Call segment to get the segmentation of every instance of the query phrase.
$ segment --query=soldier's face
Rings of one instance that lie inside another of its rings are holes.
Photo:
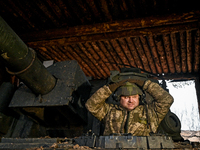
[[[130,111],[132,110],[139,105],[139,95],[137,94],[138,95],[126,96],[121,96],[120,101],[120,105],[127,110]]]

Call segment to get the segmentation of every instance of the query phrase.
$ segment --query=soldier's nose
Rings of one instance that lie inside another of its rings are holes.
[[[133,98],[131,97],[129,97],[129,102],[132,102],[133,100]]]

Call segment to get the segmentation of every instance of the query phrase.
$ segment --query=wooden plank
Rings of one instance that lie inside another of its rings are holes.
[[[171,41],[172,47],[173,55],[175,66],[176,71],[177,73],[181,73],[181,67],[180,58],[180,54],[178,50],[178,45],[176,35],[177,34],[173,33],[171,35]]]
[[[197,24],[200,13],[199,11],[195,12],[192,12],[180,14],[174,14],[166,16],[156,17],[150,16],[152,17],[140,18],[130,19],[126,20],[116,21],[105,23],[101,23],[89,25],[75,26],[75,27],[47,30],[29,33],[23,34],[24,35],[19,35],[24,41],[28,42],[45,40],[58,39],[65,37],[65,38],[69,37],[89,35],[96,34],[106,34],[116,32],[121,32],[123,33],[119,33],[125,37],[125,34],[128,34],[128,36],[134,33],[137,34],[141,33],[146,34],[151,34],[157,32],[166,32],[170,32],[182,30],[190,28],[198,28],[198,24]],[[54,21],[54,18],[50,18],[52,17],[49,12],[45,12],[48,17]],[[39,8],[43,8],[44,12],[47,9],[42,4]],[[104,3],[105,0],[100,2]],[[140,28],[140,32],[138,31]],[[110,36],[112,35],[108,35],[106,36]]]
[[[90,67],[91,66],[87,64],[84,59],[81,58],[81,54],[80,56],[79,53],[75,51],[75,50],[71,45],[67,45],[66,48],[66,49],[75,59],[75,61],[76,59],[81,67],[82,68],[86,68],[83,70],[87,70],[85,73],[90,76],[95,77],[96,77],[96,75]]]
[[[194,64],[193,68],[194,66],[193,70],[194,68],[194,72],[198,72],[199,70],[199,63],[200,59],[199,61],[200,53],[200,37],[199,39],[200,35],[200,31],[198,30],[196,31],[195,40],[194,38],[195,42],[195,49],[194,62],[193,66]]]
[[[158,35],[154,37],[155,45],[156,45],[159,58],[163,72],[164,73],[168,73],[169,72],[166,58],[163,46],[163,39],[161,35]]]
[[[31,37],[32,34],[26,36],[22,35],[19,36],[23,39],[22,40],[26,42],[26,44],[33,48],[38,46],[53,45],[58,44],[62,45],[68,43],[76,43],[89,41],[108,40],[118,38],[129,37],[133,37],[143,35],[151,35],[164,34],[168,34],[172,32],[176,32],[181,31],[198,29],[198,23],[196,22],[192,22],[194,23],[183,24],[168,26],[162,26],[153,28],[149,28],[131,29],[126,29],[122,31],[117,31],[101,33],[94,34],[90,33],[85,35],[75,36],[77,35],[71,35],[71,37],[68,36],[67,32],[63,31],[61,31],[62,33],[62,35],[56,36],[57,35],[57,31],[51,33],[52,35],[50,36],[48,32],[50,31],[46,31],[46,35],[44,32],[45,35],[40,35],[43,33],[34,34],[38,37],[34,37],[34,35]],[[89,29],[82,29],[87,31]],[[107,28],[106,26],[105,24],[105,28]],[[64,33],[66,34],[63,35],[63,32]],[[66,36],[67,34],[67,38]],[[51,40],[50,38],[51,36]]]
[[[186,35],[187,45],[187,51],[186,49],[187,57],[187,64],[188,72],[191,73],[192,71],[192,38],[191,31],[186,31]]]
[[[101,63],[101,65],[103,69],[107,74],[108,75],[110,75],[110,70],[114,70],[114,69],[111,64],[108,63],[109,62],[105,54],[95,42],[90,42],[92,43],[88,42],[87,43],[91,45],[94,50],[94,54],[95,52],[97,56],[98,55],[97,57]],[[105,63],[106,61],[107,63]]]
[[[18,15],[22,17],[28,24],[29,26],[30,24],[30,27],[34,28],[35,26],[30,20],[28,16],[27,17],[27,13],[26,15],[22,10],[23,9],[19,9],[21,8],[17,7],[15,3],[14,4],[12,0],[8,0],[9,4],[11,4],[12,10],[13,10],[17,11],[15,12],[19,14]],[[19,2],[18,4],[20,4]]]
[[[109,41],[103,41],[104,44],[107,50],[108,52],[109,50],[109,52],[113,58],[114,62],[120,69],[124,67],[124,66],[121,59],[120,58],[117,53],[117,52],[113,47],[111,42]]]
[[[126,39],[126,40],[128,44],[128,46],[131,52],[135,62],[137,68],[143,69],[142,63],[140,59],[139,60],[139,56],[136,49],[134,44],[131,38],[129,37],[127,38]]]
[[[97,5],[96,5],[94,0],[86,0],[86,2],[89,6],[90,10],[91,10],[93,15],[94,15],[96,21],[97,19],[97,22],[101,22],[102,21],[102,17],[100,12],[97,7]]]
[[[105,20],[108,21],[112,20],[112,17],[109,11],[107,1],[105,0],[102,0],[98,1],[98,2],[105,17]]]
[[[52,13],[46,6],[43,2],[44,1],[39,0],[41,1],[35,1],[35,4],[39,7],[42,12],[43,10],[43,13],[47,16],[45,17],[49,18],[56,27],[59,27],[59,24],[57,20]]]
[[[163,39],[165,51],[167,60],[169,67],[170,73],[175,73],[175,70],[173,58],[171,47],[170,37],[169,34],[165,34],[164,36],[163,34]]]
[[[130,51],[130,50],[124,38],[120,38],[119,40],[118,38],[120,45],[121,46],[128,61],[130,65],[130,67],[136,67],[136,65],[131,52]]]
[[[134,36],[133,41],[135,44],[136,49],[143,64],[145,72],[146,71],[151,72],[151,70],[150,70],[148,61],[143,49],[141,43],[139,39],[139,37],[135,37]]]
[[[44,47],[38,47],[36,51],[36,52],[41,54],[43,56],[48,60],[53,60],[54,59],[52,55],[51,54],[50,52],[50,56],[47,52],[47,49]]]
[[[180,43],[181,57],[181,67],[182,65],[181,69],[182,67],[182,72],[185,73],[187,72],[187,59],[186,61],[187,57],[186,54],[187,56],[186,51],[186,37],[185,32],[180,32]]]
[[[58,55],[60,59],[59,61],[63,61],[67,60],[67,58],[65,54],[61,51],[62,50],[57,47],[61,47],[59,45],[57,46],[52,46],[52,48],[54,52],[53,53]]]
[[[59,62],[61,58],[58,54],[57,56],[57,53],[49,46],[45,46],[47,47],[43,47],[43,50],[50,55],[51,59],[52,57],[54,61]]]
[[[158,55],[154,41],[153,36],[148,36],[149,43],[152,53],[156,67],[158,73],[161,74],[162,74],[162,69],[159,58],[158,59]]]
[[[145,53],[147,57],[147,59],[149,63],[150,69],[151,67],[151,72],[155,74],[157,73],[154,61],[152,57],[152,55],[149,48],[147,41],[147,40],[144,36],[140,36],[140,39],[142,43],[144,50]]]
[[[119,59],[119,62],[118,63],[122,65],[123,63],[123,67],[130,66],[130,65],[126,56],[124,53],[123,49],[122,49],[120,44],[119,43],[118,39],[111,39],[110,42],[112,45],[112,46],[116,52]]]
[[[105,63],[113,68],[113,69],[110,70],[116,70],[120,71],[120,69],[118,65],[118,63],[117,65],[113,57],[109,51],[107,51],[107,50],[104,43],[102,42],[95,42],[96,44],[99,48],[105,55],[107,59],[107,62],[103,62]]]
[[[92,75],[90,71],[91,71],[89,67],[88,69],[88,66],[84,66],[85,62],[84,64],[84,61],[82,65],[82,60],[76,57],[77,56],[75,53],[75,55],[70,51],[70,47],[66,46],[63,47],[63,52],[67,55],[70,60],[78,60],[76,61],[80,64],[79,65],[85,74],[87,76],[91,76]]]
[[[101,61],[98,55],[97,56],[94,50],[92,48],[88,43],[83,43],[79,44],[81,43],[77,44],[80,46],[78,47],[81,47],[88,58],[89,60],[90,58],[91,63],[92,61],[96,69],[99,73],[101,76],[101,78],[106,78],[108,76],[103,69],[104,66],[105,68],[105,64],[103,67],[101,66],[102,62],[102,59]]]
[[[61,56],[63,59],[63,61],[70,60],[72,60],[68,57],[69,56],[65,54],[67,53],[64,52],[63,46],[62,48],[60,45],[55,46],[57,47],[56,51],[58,51],[58,52]]]
[[[197,73],[183,73],[185,74],[181,73],[176,73],[174,74],[165,74],[164,76],[160,76],[160,78],[162,78],[166,80],[196,80],[194,79],[200,75]]]
[[[90,59],[88,59],[87,55],[88,53],[84,48],[79,46],[80,45],[74,44],[73,44],[70,46],[74,49],[72,50],[75,51],[80,57],[80,59],[84,60],[85,63],[90,67],[94,74],[94,76],[92,77],[99,79],[97,78],[101,78],[102,75],[99,73],[97,69],[93,63]]]
[[[47,2],[49,7],[50,7],[53,12],[62,23],[63,25],[64,21],[63,23],[64,18],[61,10],[55,2],[56,1],[46,0],[46,2]]]

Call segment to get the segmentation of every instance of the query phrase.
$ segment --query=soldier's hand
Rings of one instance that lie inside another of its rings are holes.
[[[134,83],[140,87],[144,87],[143,86],[146,80],[133,79],[129,79],[126,81],[133,83]]]
[[[111,84],[108,85],[109,89],[113,92],[119,87],[125,85],[125,82],[127,82],[127,78],[126,80],[124,80]]]

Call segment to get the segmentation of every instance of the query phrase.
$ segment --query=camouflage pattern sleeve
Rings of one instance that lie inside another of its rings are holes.
[[[109,88],[108,86],[104,85],[104,86],[95,92],[87,101],[85,105],[86,107],[92,114],[93,115],[99,120],[101,121],[105,116],[108,112],[109,110],[109,106],[110,108],[109,104],[105,103],[105,101],[112,93]]]
[[[157,129],[157,128],[162,120],[163,120],[174,100],[172,96],[165,90],[156,83],[152,82],[149,80],[147,80],[142,88],[146,91],[154,98],[154,100],[152,104],[148,105],[148,113],[151,125],[152,131],[155,133]]]

